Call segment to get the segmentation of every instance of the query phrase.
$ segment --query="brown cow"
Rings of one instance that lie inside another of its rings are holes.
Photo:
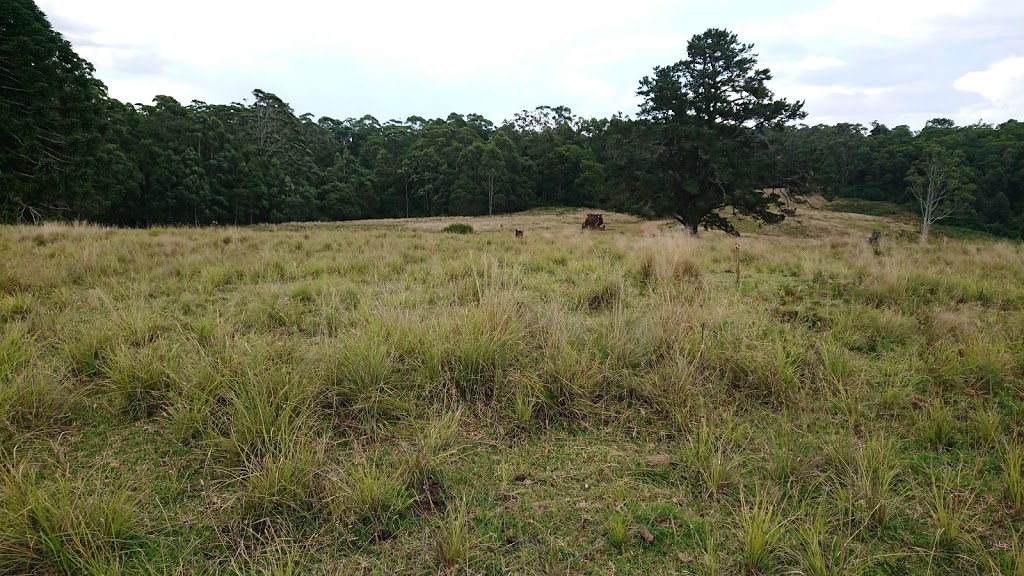
[[[604,230],[605,228],[603,218],[603,214],[588,214],[582,226],[582,229],[597,229]]]
[[[521,239],[524,238],[524,232],[521,230],[516,229],[515,232],[515,236],[517,239]]]

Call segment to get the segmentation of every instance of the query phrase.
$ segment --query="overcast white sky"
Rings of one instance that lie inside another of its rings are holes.
[[[774,71],[773,89],[782,96],[806,100],[807,122],[879,122],[921,128],[928,118],[949,117],[961,124],[1024,119],[1024,0],[654,0],[605,1],[519,0],[513,2],[384,0],[342,1],[294,0],[178,0],[172,3],[131,0],[36,0],[55,28],[71,41],[80,55],[92,62],[114,98],[145,104],[161,93],[187,103],[194,99],[216,104],[244,100],[257,88],[277,94],[298,112],[344,119],[371,113],[380,120],[447,116],[449,112],[478,113],[498,123],[519,111],[542,105],[565,105],[584,117],[636,112],[638,80],[657,66],[684,59],[686,40],[710,27],[727,28],[755,47],[760,63]]]

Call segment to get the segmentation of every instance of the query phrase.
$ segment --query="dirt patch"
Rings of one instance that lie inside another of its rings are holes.
[[[645,237],[658,235],[660,232],[660,228],[663,222],[657,221],[652,222],[645,222],[640,226],[639,235]]]
[[[427,481],[415,487],[417,498],[410,508],[413,515],[421,517],[424,516],[444,514],[448,508],[446,500],[446,494],[442,484],[431,481]]]

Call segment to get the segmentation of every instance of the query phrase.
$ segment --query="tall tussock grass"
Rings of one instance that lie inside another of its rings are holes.
[[[42,571],[60,574],[107,574],[116,572],[127,556],[139,549],[147,535],[141,511],[142,500],[122,487],[96,481],[86,482],[59,475],[44,484],[38,470],[26,462],[13,461],[0,466],[0,574],[21,574]]]
[[[23,324],[11,323],[6,326],[0,336],[0,443],[18,438],[24,434],[58,428],[71,422],[81,405],[82,395],[80,391],[69,386],[66,377],[58,367],[48,367],[44,364],[37,346]]]
[[[297,436],[311,427],[315,411],[316,390],[313,385],[284,368],[277,368],[261,374],[250,374],[232,383],[225,396],[226,407],[218,423],[230,455],[237,458],[261,457],[282,449]]]
[[[855,521],[857,525],[874,528],[883,528],[901,504],[905,491],[900,484],[900,475],[903,464],[897,445],[891,440],[883,437],[872,437],[846,454],[833,454],[837,464],[836,476],[840,485],[839,500],[849,517]]]
[[[740,239],[708,231],[693,239],[677,226],[607,212],[605,231],[580,231],[577,209],[558,209],[470,219],[474,234],[444,234],[449,218],[218,228],[115,230],[86,226],[0,227],[0,564],[0,574],[599,573],[838,574],[1021,573],[1022,461],[1020,422],[1024,419],[1024,250],[1010,242],[962,240],[919,246],[907,221],[800,208],[802,218],[764,229],[739,219]],[[864,241],[875,228],[887,239],[877,252]]]
[[[372,337],[352,337],[333,344],[320,353],[329,355],[324,376],[324,390],[330,417],[340,424],[352,423],[372,428],[398,420],[408,415],[411,410],[398,387],[402,375],[396,354],[387,344]]]

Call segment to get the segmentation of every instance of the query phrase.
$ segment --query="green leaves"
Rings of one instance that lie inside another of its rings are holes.
[[[781,129],[786,123],[803,118],[802,104],[775,98],[765,83],[772,78],[768,69],[757,69],[752,45],[740,43],[735,34],[719,29],[711,29],[690,39],[686,58],[668,67],[655,67],[654,76],[642,78],[638,92],[642,98],[640,117],[651,121],[646,137],[657,142],[656,172],[663,175],[655,186],[666,191],[663,209],[677,213],[677,218],[695,235],[700,224],[734,233],[734,227],[718,211],[730,206],[739,214],[764,223],[777,223],[785,217],[785,201],[777,189],[788,194],[803,191],[794,185],[796,181],[779,172],[779,161],[767,141],[768,131]]]
[[[94,217],[106,191],[77,185],[79,181],[92,179],[97,172],[98,140],[105,129],[104,106],[106,88],[93,75],[93,67],[76,55],[69,43],[53,30],[45,16],[31,0],[5,0],[0,9],[4,16],[0,20],[0,127],[0,213],[0,220],[35,220],[59,217]]]

